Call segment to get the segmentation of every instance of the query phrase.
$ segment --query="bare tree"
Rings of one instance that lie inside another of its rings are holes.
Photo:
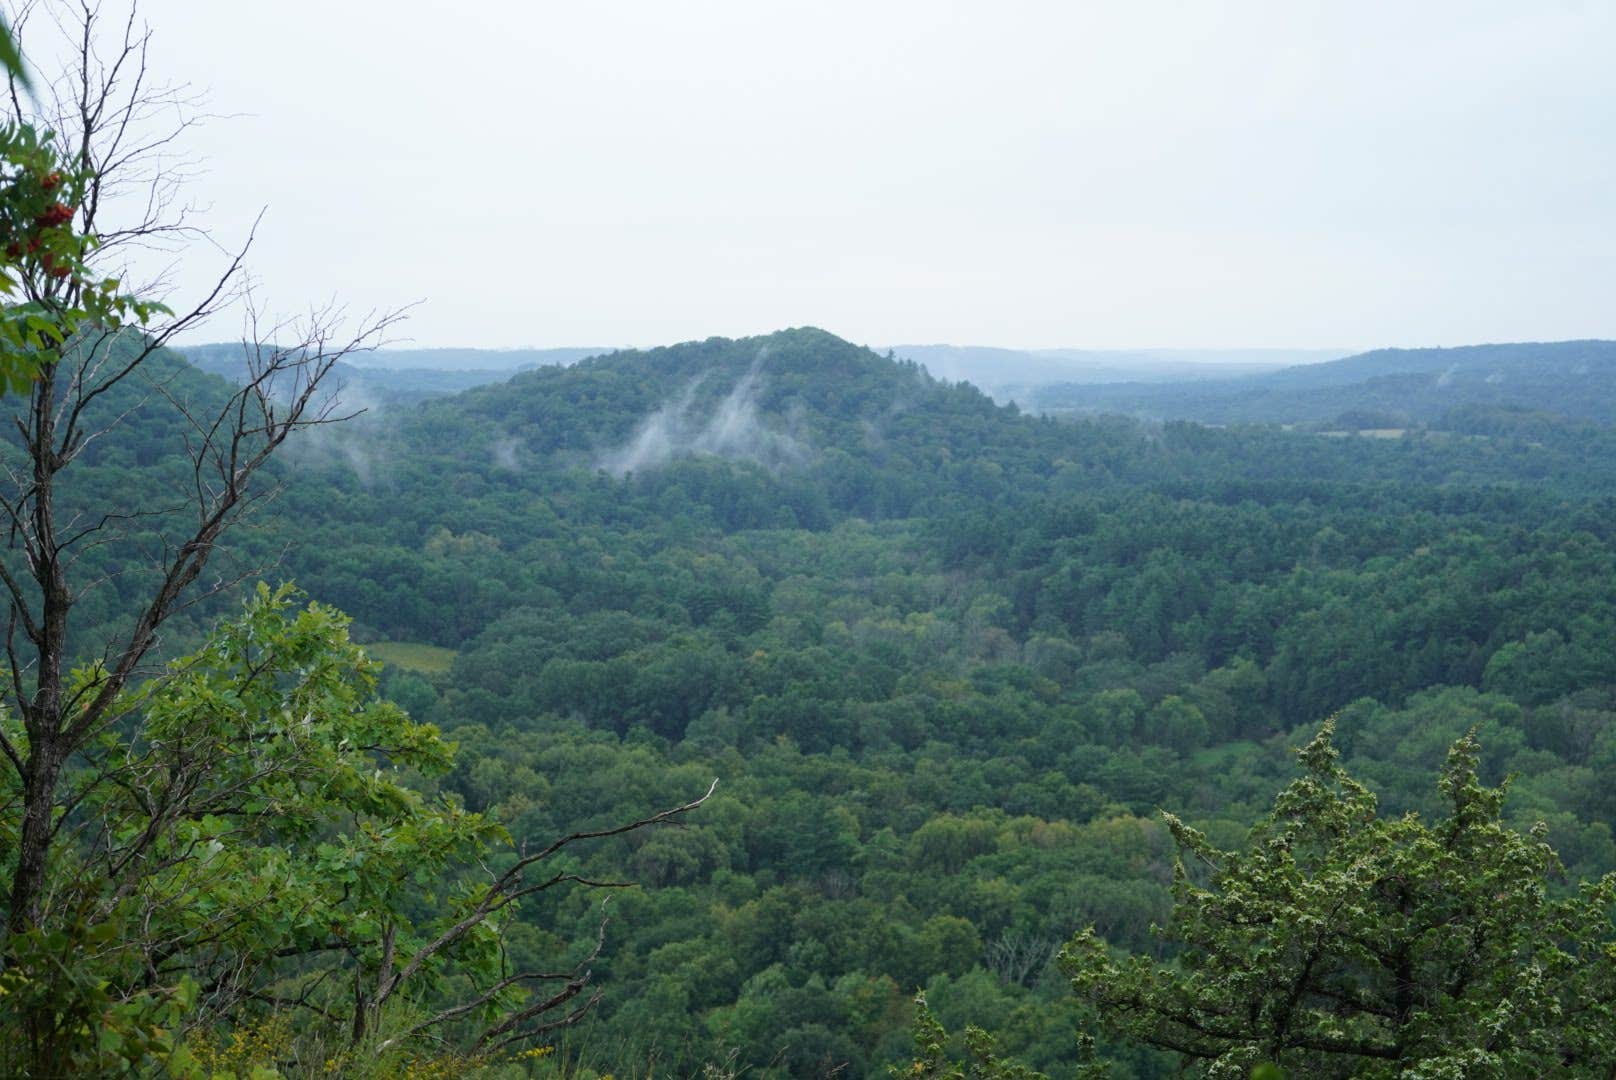
[[[984,957],[986,965],[1007,985],[1033,985],[1059,952],[1062,942],[1059,937],[1024,931],[1007,930],[985,948]]]
[[[462,917],[419,948],[406,960],[394,962],[390,929],[384,933],[383,958],[372,987],[356,990],[353,1029],[357,1041],[392,998],[409,988],[414,975],[449,950],[473,930],[526,897],[567,883],[602,889],[624,888],[633,883],[592,880],[564,871],[530,877],[547,860],[574,842],[611,837],[659,825],[676,823],[708,800],[717,788],[716,778],[700,798],[628,823],[601,830],[575,832],[555,840],[536,852],[523,852],[509,868],[493,877],[481,899]],[[535,1039],[555,1029],[576,1024],[600,998],[598,990],[552,1019],[550,1014],[570,1004],[591,984],[591,966],[603,946],[607,924],[603,918],[593,949],[579,963],[562,972],[526,971],[513,973],[480,988],[464,1001],[432,1013],[383,1042],[383,1048],[441,1026],[479,1009],[508,987],[560,984],[553,994],[540,995],[481,1027],[470,1044],[474,1053]]]
[[[0,513],[8,531],[0,571],[8,612],[6,647],[12,701],[27,735],[24,747],[0,734],[0,750],[21,778],[22,808],[15,868],[6,898],[8,933],[40,924],[46,868],[64,763],[118,718],[113,706],[153,649],[164,622],[200,595],[196,587],[226,532],[272,490],[259,482],[264,466],[295,430],[335,420],[333,396],[321,390],[341,356],[376,344],[398,315],[377,316],[342,334],[331,310],[317,312],[300,324],[278,323],[266,339],[252,318],[246,381],[212,414],[198,414],[151,372],[151,359],[170,342],[241,297],[243,252],[231,257],[214,285],[200,300],[141,329],[109,326],[72,318],[96,280],[54,275],[48,266],[27,267],[21,277],[29,301],[73,326],[71,337],[42,358],[30,393],[14,407],[13,424],[22,453],[21,464],[8,463]],[[172,160],[171,147],[196,120],[185,109],[196,100],[183,91],[151,84],[147,68],[149,34],[130,16],[115,33],[105,56],[100,8],[85,2],[65,14],[54,8],[47,13],[75,46],[75,68],[45,86],[41,115],[11,80],[12,119],[55,131],[65,164],[84,179],[74,225],[102,259],[196,235],[185,206],[176,200],[184,169]],[[180,411],[191,431],[185,445],[193,484],[172,506],[109,511],[90,521],[64,517],[64,476],[90,445],[108,435],[131,411],[105,409],[119,386],[140,387],[140,403],[161,399]],[[149,597],[119,640],[107,643],[96,678],[68,690],[74,608],[96,584],[73,577],[82,550],[127,540],[134,523],[149,531],[151,516],[181,523],[147,559],[155,575]],[[12,25],[25,48],[42,12],[30,7],[18,13]],[[119,220],[117,213],[131,204],[136,212]]]

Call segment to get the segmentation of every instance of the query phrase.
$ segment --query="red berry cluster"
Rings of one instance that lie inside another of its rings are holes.
[[[35,226],[41,228],[51,228],[65,223],[73,218],[74,210],[70,207],[60,202],[56,202],[35,218]]]
[[[40,252],[42,231],[65,225],[71,221],[75,213],[74,208],[61,201],[56,201],[32,218],[31,227],[23,230],[24,235],[6,245],[4,252],[6,258],[14,261]],[[71,274],[71,266],[59,261],[48,249],[39,255],[40,266],[50,277],[63,278]],[[63,183],[60,172],[52,171],[39,178],[39,187],[47,194],[57,189]]]

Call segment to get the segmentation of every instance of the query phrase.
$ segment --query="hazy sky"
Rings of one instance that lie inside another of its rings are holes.
[[[1616,336],[1616,3],[1065,3],[489,2],[430,3],[279,0],[274,4],[147,0],[158,72],[210,89],[214,110],[242,115],[211,124],[194,141],[210,168],[196,189],[220,240],[229,243],[267,206],[252,265],[280,308],[337,295],[359,309],[424,301],[406,328],[415,345],[650,344],[814,324],[861,343],[944,342],[1017,346],[1371,346]]]

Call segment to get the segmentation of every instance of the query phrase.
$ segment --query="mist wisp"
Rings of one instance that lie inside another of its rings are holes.
[[[677,397],[656,410],[642,422],[625,445],[604,455],[598,466],[616,477],[660,468],[676,458],[705,455],[755,462],[773,470],[804,462],[808,450],[803,440],[788,431],[766,425],[759,404],[762,376],[763,353],[709,415],[699,415],[695,394],[708,377],[704,374],[691,381]]]

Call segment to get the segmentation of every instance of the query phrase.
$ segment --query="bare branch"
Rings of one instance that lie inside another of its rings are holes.
[[[673,821],[700,807],[713,795],[718,783],[716,777],[705,794],[690,802],[623,825],[603,830],[575,832],[553,842],[538,853],[521,858],[492,884],[471,912],[420,949],[388,985],[378,987],[377,1001],[383,1002],[410,979],[422,965],[513,901],[512,892],[521,886],[526,868],[574,842],[613,836]]]

